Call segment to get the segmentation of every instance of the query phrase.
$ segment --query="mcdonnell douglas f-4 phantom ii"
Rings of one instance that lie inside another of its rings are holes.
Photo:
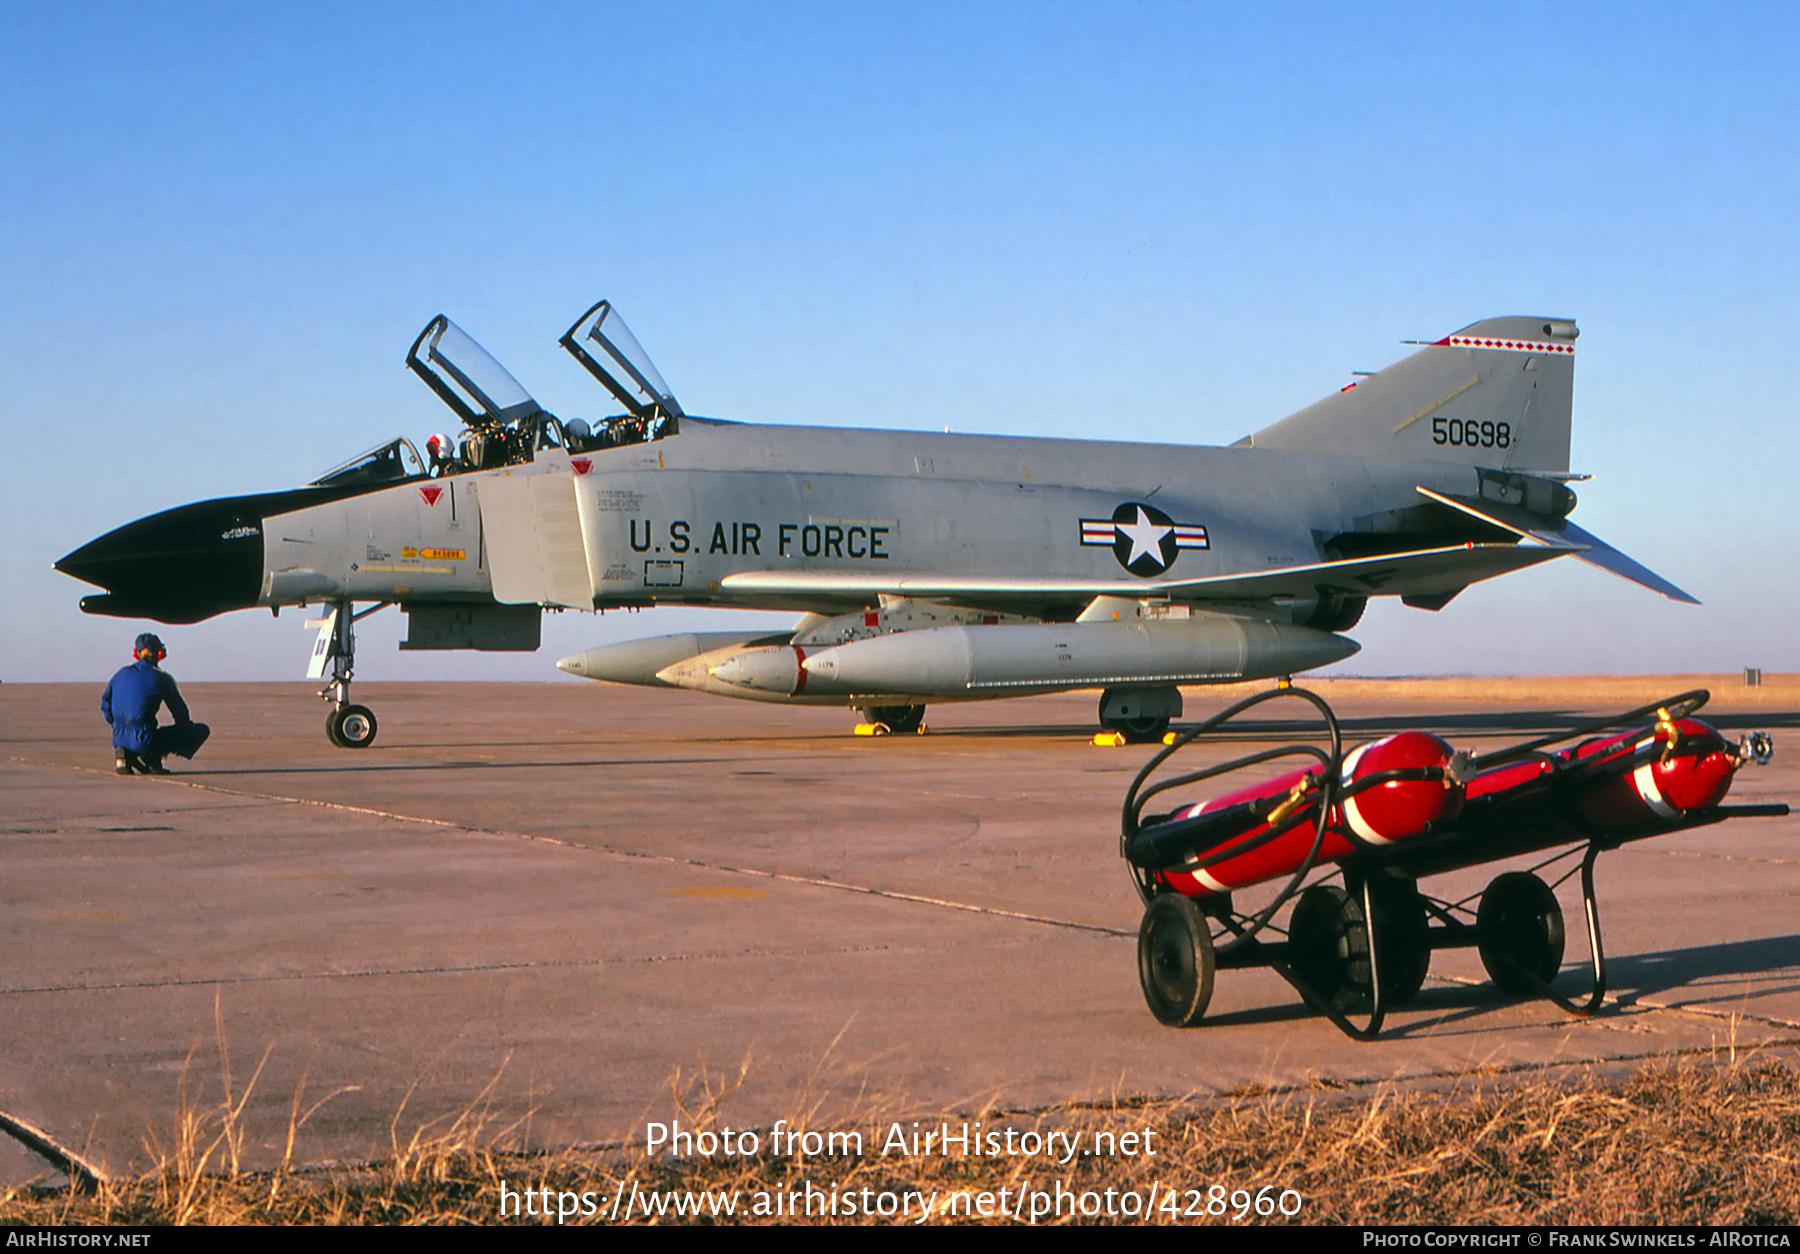
[[[918,728],[926,703],[1098,688],[1100,723],[1137,741],[1158,738],[1183,708],[1178,686],[1286,676],[1349,657],[1360,647],[1345,635],[1377,594],[1435,611],[1472,583],[1569,554],[1684,602],[1694,599],[1570,522],[1569,449],[1576,324],[1561,318],[1505,317],[1474,323],[1225,448],[745,424],[688,416],[610,304],[590,308],[560,341],[626,411],[595,425],[546,413],[504,368],[441,314],[417,338],[406,361],[462,421],[459,441],[429,444],[430,465],[406,438],[393,439],[301,488],[194,503],[127,524],[62,558],[57,569],[108,590],[81,600],[85,612],[189,624],[235,608],[324,605],[311,673],[328,677],[329,737],[346,748],[373,742],[375,716],[350,700],[355,620],[393,602],[409,615],[404,649],[536,650],[542,609],[694,605],[802,612],[798,625],[781,634],[683,633],[595,648],[557,663],[574,675],[765,701],[852,706],[895,732]]]

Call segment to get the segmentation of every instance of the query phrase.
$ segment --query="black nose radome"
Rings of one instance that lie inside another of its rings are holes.
[[[86,544],[54,563],[56,570],[107,589],[107,595],[83,597],[81,608],[88,613],[149,619],[174,624],[193,623],[227,611],[253,606],[258,601],[263,570],[263,518],[253,499],[239,497],[190,504],[134,521]]]

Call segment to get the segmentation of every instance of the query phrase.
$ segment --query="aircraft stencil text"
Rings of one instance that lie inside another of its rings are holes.
[[[679,554],[704,551],[708,555],[763,557],[764,525],[753,521],[717,521],[697,526],[685,519],[672,520],[662,529],[651,519],[629,520],[630,549],[638,553],[667,551]],[[783,523],[776,525],[777,557],[831,558],[861,560],[888,560],[891,526],[862,523]]]

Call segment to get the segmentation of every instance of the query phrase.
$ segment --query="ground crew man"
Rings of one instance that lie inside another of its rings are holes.
[[[169,774],[161,760],[169,753],[191,759],[211,733],[207,725],[194,722],[173,678],[157,666],[167,653],[160,639],[150,632],[138,635],[133,648],[134,663],[116,672],[101,697],[101,714],[112,727],[117,774]],[[165,703],[176,721],[171,726],[158,726],[158,713]]]

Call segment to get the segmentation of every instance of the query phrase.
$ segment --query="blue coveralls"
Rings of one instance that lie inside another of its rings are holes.
[[[209,726],[194,722],[173,678],[142,658],[116,673],[101,697],[101,714],[112,727],[114,747],[136,754],[160,758],[170,753],[191,759],[210,734]],[[158,727],[157,715],[165,702],[176,721],[172,726]]]

